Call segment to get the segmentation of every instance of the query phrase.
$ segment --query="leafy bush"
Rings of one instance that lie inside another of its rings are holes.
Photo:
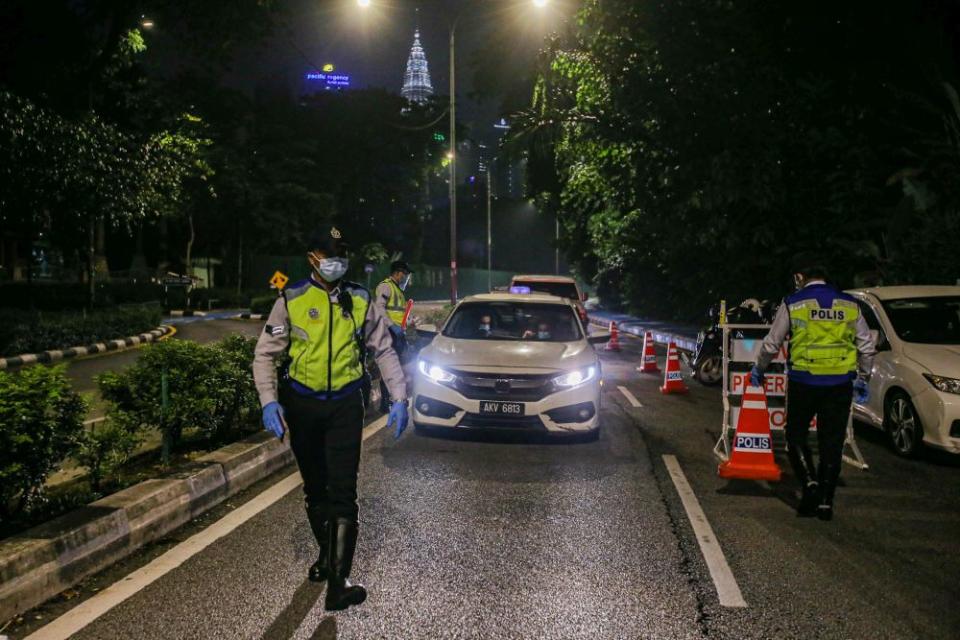
[[[155,427],[161,430],[170,450],[177,446],[185,429],[196,427],[212,442],[222,442],[233,428],[241,429],[252,414],[256,415],[259,406],[252,378],[251,365],[255,340],[233,336],[213,345],[201,345],[187,341],[167,341],[147,346],[135,365],[124,371],[103,373],[97,379],[102,395],[112,405],[110,414],[137,428]],[[166,378],[166,403],[164,399],[163,379]]]
[[[104,479],[114,474],[121,465],[128,461],[131,455],[142,440],[142,432],[138,424],[131,422],[125,415],[113,416],[98,424],[93,425],[81,434],[74,457],[78,462],[88,470],[91,489],[95,492],[100,492]]]
[[[258,296],[253,298],[250,303],[251,313],[258,314],[269,314],[273,307],[276,301],[278,296],[274,294],[275,295],[263,296]]]
[[[0,312],[0,355],[13,355],[65,348],[125,337],[152,330],[160,324],[162,315],[159,305],[140,305],[88,312],[45,312],[5,310]]]
[[[17,373],[0,372],[0,518],[7,520],[42,501],[44,485],[48,477],[64,459],[75,451],[84,428],[82,423],[87,408],[82,398],[70,388],[63,366],[53,367],[34,366]]]
[[[82,283],[13,282],[0,285],[0,308],[27,309],[46,311],[79,310],[90,306],[88,285]],[[161,284],[137,282],[108,282],[97,282],[95,290],[94,306],[100,308],[121,304],[156,302],[162,301],[164,297],[163,288]]]
[[[422,315],[418,321],[419,325],[428,324],[432,324],[440,328],[449,316],[453,309],[453,306],[448,303],[440,308],[428,310]]]

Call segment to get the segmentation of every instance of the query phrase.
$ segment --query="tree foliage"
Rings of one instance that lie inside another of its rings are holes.
[[[911,2],[786,5],[753,0],[721,2],[686,0],[665,3],[642,0],[586,0],[569,35],[546,43],[531,107],[520,114],[514,143],[528,154],[531,186],[544,208],[559,212],[569,258],[584,274],[597,280],[609,298],[647,312],[690,317],[718,297],[779,296],[787,284],[791,258],[799,251],[817,251],[842,286],[878,278],[890,282],[954,282],[958,264],[946,247],[959,245],[956,179],[958,112],[950,63],[954,50],[913,44],[940,42],[946,5],[926,3],[921,11]]]

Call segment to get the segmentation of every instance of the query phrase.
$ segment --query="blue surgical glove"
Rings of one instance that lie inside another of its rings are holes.
[[[870,397],[869,385],[866,380],[859,378],[853,383],[854,395],[854,399],[857,404],[864,404],[868,402]]]
[[[282,407],[278,402],[274,401],[269,403],[262,408],[262,421],[265,429],[274,434],[279,439],[283,439],[285,432],[285,424],[284,411]]]
[[[406,335],[403,329],[399,325],[393,324],[388,327],[394,339],[395,350],[404,351],[406,347]]]
[[[757,365],[754,365],[750,372],[750,385],[756,387],[762,387],[764,380],[764,373],[759,369]]]
[[[406,400],[395,401],[391,404],[386,427],[395,426],[395,438],[398,440],[407,427],[409,419]]]

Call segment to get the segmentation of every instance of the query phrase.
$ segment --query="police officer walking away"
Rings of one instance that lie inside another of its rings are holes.
[[[363,287],[343,280],[348,264],[340,231],[335,228],[328,228],[310,240],[306,255],[312,269],[311,277],[286,288],[275,303],[257,345],[252,370],[262,406],[264,427],[281,440],[289,429],[291,446],[303,480],[308,520],[320,548],[319,559],[309,568],[308,579],[318,582],[327,581],[326,610],[341,610],[364,601],[367,593],[361,585],[350,585],[349,578],[358,535],[357,481],[365,406],[363,391],[366,380],[364,357],[367,349],[373,352],[392,399],[387,427],[394,426],[398,438],[408,423],[405,383],[401,366],[394,350],[388,320]]]
[[[405,331],[402,325],[407,303],[405,293],[413,272],[407,262],[400,260],[390,263],[390,275],[378,284],[375,293],[375,304],[383,310],[388,322],[388,327],[393,339],[393,346],[398,356],[402,357],[407,347]],[[388,394],[383,378],[381,378],[381,411],[387,411],[387,398]]]
[[[826,283],[827,272],[812,259],[793,271],[797,291],[786,298],[778,310],[771,329],[763,342],[757,362],[751,370],[750,379],[752,385],[759,386],[763,383],[764,372],[780,350],[782,344],[789,339],[788,378],[786,435],[789,460],[802,488],[802,496],[797,511],[797,516],[831,520],[833,513],[834,495],[842,464],[842,455],[852,397],[862,404],[869,399],[868,384],[876,351],[875,342],[854,298]],[[820,466],[815,470],[812,452],[808,443],[808,430],[816,415]]]

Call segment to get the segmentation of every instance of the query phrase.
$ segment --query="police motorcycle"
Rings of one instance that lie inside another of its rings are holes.
[[[705,386],[716,386],[722,382],[722,344],[723,334],[719,316],[720,304],[709,307],[707,316],[712,324],[698,333],[696,348],[692,359],[688,359],[687,363],[693,371],[693,378]],[[749,298],[727,312],[727,323],[732,324],[768,324],[772,322],[774,309],[768,300],[760,301],[754,298]]]

